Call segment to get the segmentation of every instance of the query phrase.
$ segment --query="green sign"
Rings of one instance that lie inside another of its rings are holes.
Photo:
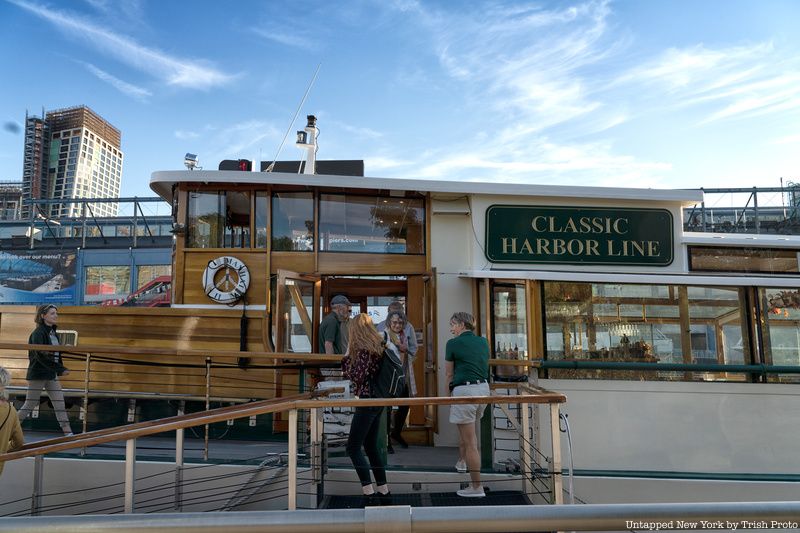
[[[673,216],[667,209],[600,208],[493,205],[486,210],[486,231],[485,254],[490,261],[498,263],[539,263],[668,266],[673,261]]]

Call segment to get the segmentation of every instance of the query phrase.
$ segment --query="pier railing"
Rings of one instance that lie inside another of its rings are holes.
[[[257,531],[265,533],[282,533],[288,531],[312,531],[319,533],[363,532],[368,533],[489,533],[555,531],[641,531],[664,530],[707,530],[798,529],[800,502],[778,502],[661,503],[657,504],[601,504],[546,506],[520,506],[412,508],[408,506],[331,510],[322,513],[314,511],[271,511],[217,514],[212,517],[207,513],[116,516],[44,517],[17,519],[0,519],[0,533],[42,533],[72,531],[142,532],[179,532],[228,533],[235,531]]]
[[[110,442],[125,441],[124,498],[124,512],[129,513],[135,512],[136,476],[136,439],[175,430],[175,459],[176,469],[175,492],[175,509],[181,509],[181,490],[183,462],[183,430],[226,420],[244,418],[256,415],[282,412],[288,414],[287,485],[287,506],[289,510],[297,510],[300,461],[304,461],[304,474],[313,486],[322,486],[325,469],[325,452],[322,425],[322,410],[328,408],[345,408],[363,406],[485,404],[505,403],[525,407],[518,410],[520,437],[520,489],[526,494],[534,494],[535,476],[543,474],[535,472],[534,451],[529,437],[531,424],[528,405],[548,405],[550,409],[551,445],[552,452],[550,477],[553,503],[563,503],[563,494],[559,421],[559,405],[567,400],[564,395],[526,386],[524,392],[510,396],[466,397],[429,397],[386,399],[333,399],[321,397],[312,398],[309,394],[278,398],[123,426],[28,444],[20,450],[0,455],[0,461],[12,461],[24,458],[34,458],[34,479],[31,500],[31,515],[40,514],[44,460],[44,455],[89,447]],[[303,433],[307,424],[309,435],[308,444],[301,443],[299,435]],[[78,461],[74,468],[81,468]]]

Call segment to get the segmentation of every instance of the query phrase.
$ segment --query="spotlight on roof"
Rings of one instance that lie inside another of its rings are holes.
[[[186,153],[184,160],[184,164],[189,171],[193,170],[196,168],[203,168],[198,166],[199,160],[197,155],[190,153]]]

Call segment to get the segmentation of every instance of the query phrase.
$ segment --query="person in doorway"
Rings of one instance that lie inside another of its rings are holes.
[[[389,327],[383,330],[394,348],[403,366],[403,370],[406,377],[406,385],[399,395],[400,398],[411,397],[410,390],[412,368],[413,354],[409,350],[410,340],[405,333],[407,322],[405,314],[398,310],[390,311],[384,324],[388,323]],[[392,426],[391,408],[387,408],[387,425],[388,443],[387,450],[390,454],[394,453],[392,439],[403,448],[408,448],[408,445],[402,436],[402,432],[409,410],[409,406],[399,406],[394,416],[394,425]]]
[[[398,312],[404,315],[405,323],[402,333],[406,343],[406,354],[400,358],[403,360],[406,371],[407,397],[415,397],[417,393],[417,389],[413,369],[413,364],[417,354],[418,346],[415,328],[408,320],[404,312],[404,308],[403,303],[399,300],[394,300],[387,306],[387,319],[377,325],[378,332],[383,332],[391,329],[389,326],[389,318],[393,312]],[[409,410],[409,406],[399,407],[394,419],[395,425],[393,430],[387,419],[387,429],[390,433],[391,438],[395,440],[401,447],[406,448],[409,446],[401,434]],[[393,453],[393,448],[389,440],[388,452]],[[397,342],[391,338],[390,340],[397,346]],[[401,422],[400,426],[397,422]]]
[[[388,497],[389,493],[386,476],[386,465],[381,459],[378,446],[380,419],[385,409],[381,406],[373,407],[356,407],[352,420],[346,448],[347,453],[353,464],[362,486],[362,491],[368,502],[372,499]],[[369,315],[362,313],[351,320],[349,331],[349,351],[342,361],[342,368],[345,377],[350,380],[352,393],[360,398],[369,398],[373,396],[372,381],[380,366],[380,361],[383,356],[383,336],[377,332]],[[370,467],[375,479],[375,488],[370,476]],[[362,449],[366,452],[369,464],[365,458]]]
[[[330,313],[324,317],[320,324],[319,335],[319,353],[326,354],[341,354],[345,352],[342,348],[347,344],[342,342],[341,337],[342,331],[341,324],[350,314],[352,303],[343,295],[335,295],[330,302]]]
[[[489,345],[485,338],[475,335],[473,316],[465,312],[455,312],[450,319],[450,331],[454,338],[449,340],[446,345],[445,361],[446,379],[449,384],[452,396],[490,396],[488,380],[489,374]],[[477,445],[476,422],[482,417],[486,404],[451,405],[449,421],[457,425],[459,433],[459,450],[460,456],[455,468],[460,472],[469,471],[471,486],[457,491],[458,495],[464,497],[484,497],[485,493],[480,481],[480,458]]]
[[[29,350],[29,364],[26,377],[28,384],[25,402],[19,411],[19,420],[24,421],[39,404],[42,388],[47,389],[56,417],[65,436],[72,436],[72,432],[65,406],[63,392],[58,377],[69,374],[69,370],[62,364],[60,353],[56,351]],[[58,318],[58,311],[56,306],[51,304],[44,304],[37,308],[35,320],[37,326],[31,334],[27,343],[31,344],[56,346],[60,343],[56,334]]]
[[[7,388],[11,381],[11,377],[8,371],[4,368],[0,366],[0,454],[20,449],[24,443],[24,438],[17,412],[9,400]],[[0,461],[0,474],[2,474],[4,463]]]
[[[319,331],[319,344],[318,349],[319,353],[331,355],[336,354],[343,354],[347,352],[347,344],[346,340],[342,338],[343,334],[343,330],[342,323],[349,322],[352,306],[352,304],[345,295],[335,295],[330,302],[330,313],[324,317],[320,324]],[[327,377],[332,377],[332,372],[328,369],[323,369],[322,376]]]

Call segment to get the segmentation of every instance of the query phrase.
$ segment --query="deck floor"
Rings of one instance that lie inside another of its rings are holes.
[[[288,446],[285,441],[210,440],[208,461],[203,459],[203,438],[194,438],[187,432],[184,447],[184,461],[188,463],[257,463],[268,454],[286,453]],[[407,450],[395,445],[396,453],[388,455],[388,470],[419,470],[449,472],[453,471],[458,452],[456,447],[448,447],[410,446]],[[155,436],[137,439],[137,460],[168,461],[174,460],[175,448],[175,438]],[[95,459],[124,459],[125,451],[125,441],[119,441],[90,447],[84,456]],[[333,468],[352,468],[350,460],[345,454],[343,444],[329,446],[328,465]],[[25,431],[26,442],[33,442],[60,437],[60,432]],[[80,450],[71,450],[54,454],[61,457],[80,456]]]
[[[327,509],[346,509],[361,508],[374,505],[407,505],[413,507],[467,506],[530,505],[530,503],[523,493],[512,491],[495,491],[487,490],[484,498],[466,498],[458,496],[453,492],[394,494],[379,500],[375,498],[369,499],[359,495],[333,495],[325,496],[320,508]]]

